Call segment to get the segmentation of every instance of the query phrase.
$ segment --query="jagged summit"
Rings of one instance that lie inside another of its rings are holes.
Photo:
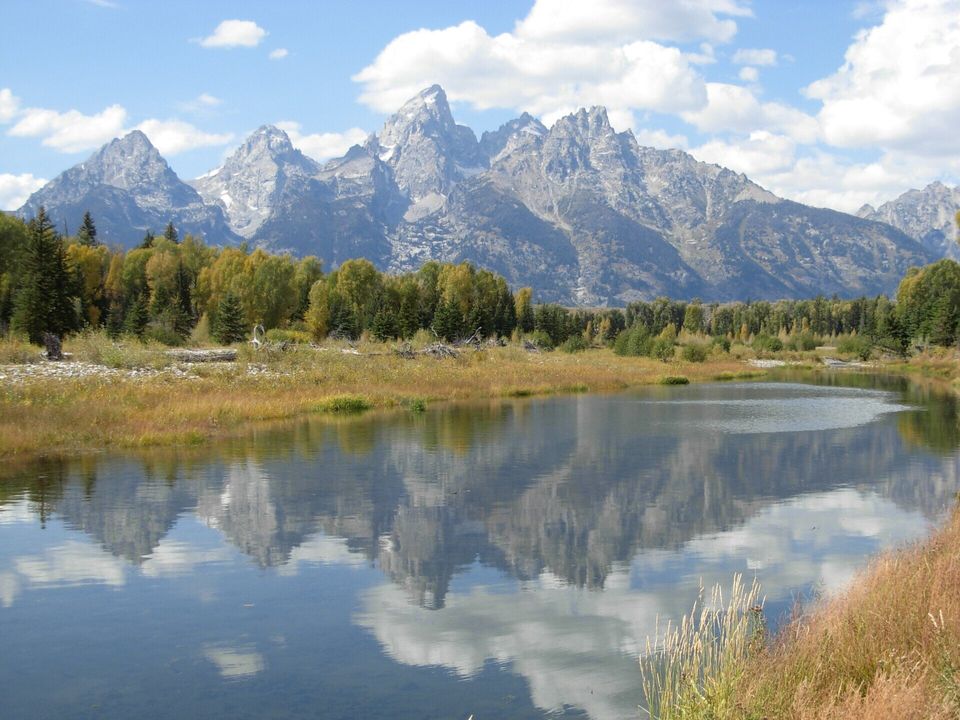
[[[220,168],[191,182],[207,203],[219,206],[224,212],[233,231],[244,238],[250,238],[275,211],[288,191],[303,186],[321,170],[318,164],[295,149],[286,132],[272,125],[264,125],[251,134],[224,163]]]
[[[936,255],[960,260],[960,246],[957,242],[956,214],[960,208],[960,187],[951,188],[939,181],[934,181],[922,189],[912,189],[876,208],[866,205],[857,212],[858,217],[886,223],[901,230],[918,241]]]
[[[193,181],[194,189],[179,180],[142,133],[133,133],[109,144],[35,194],[24,209],[34,211],[41,202],[75,228],[86,209],[92,211],[99,227],[128,233],[118,240],[132,245],[140,228],[160,229],[171,218],[183,232],[202,232],[210,242],[238,242],[241,237],[272,250],[318,255],[330,269],[353,257],[367,257],[384,270],[407,271],[431,259],[454,262],[466,260],[502,273],[514,286],[532,284],[539,300],[586,305],[617,305],[661,295],[712,300],[890,293],[908,267],[936,260],[937,255],[892,226],[780,199],[739,173],[697,160],[684,151],[641,147],[631,131],[616,132],[603,107],[582,108],[557,120],[550,129],[527,112],[477,139],[471,129],[456,123],[444,89],[434,84],[410,99],[362,144],[320,166],[295,148],[284,130],[267,124],[253,132],[219,168]],[[949,207],[952,191],[940,184],[908,195],[916,208]]]

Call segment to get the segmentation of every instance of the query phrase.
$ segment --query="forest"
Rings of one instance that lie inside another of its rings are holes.
[[[684,359],[697,360],[712,347],[729,348],[732,341],[751,345],[758,350],[809,350],[829,340],[865,358],[877,349],[905,356],[916,346],[955,346],[960,322],[960,265],[948,259],[907,272],[894,297],[820,298],[798,301],[706,303],[665,298],[631,303],[625,308],[572,309],[553,304],[537,304],[530,288],[511,290],[503,277],[465,262],[457,264],[429,261],[415,272],[396,275],[379,272],[368,259],[350,259],[328,272],[317,257],[296,258],[241,246],[216,249],[168,224],[162,234],[147,233],[138,247],[125,251],[99,243],[94,219],[87,213],[75,235],[60,234],[42,208],[30,222],[0,214],[0,332],[40,343],[45,333],[61,336],[100,328],[113,336],[130,336],[171,345],[237,342],[249,338],[252,327],[261,324],[272,338],[315,342],[331,336],[350,340],[364,336],[382,341],[410,339],[420,332],[449,342],[468,337],[525,339],[545,349],[560,347],[572,352],[594,346],[611,346],[617,354],[671,358],[679,336],[698,340],[683,344]]]

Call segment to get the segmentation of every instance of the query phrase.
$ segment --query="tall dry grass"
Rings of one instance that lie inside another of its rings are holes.
[[[727,607],[719,615],[705,609],[697,620],[691,614],[668,636],[658,665],[641,673],[646,694],[651,700],[651,717],[667,720],[956,720],[960,717],[960,509],[955,509],[944,527],[929,540],[879,556],[845,592],[796,617],[767,644],[758,643],[745,603],[751,602],[751,593],[736,585]]]

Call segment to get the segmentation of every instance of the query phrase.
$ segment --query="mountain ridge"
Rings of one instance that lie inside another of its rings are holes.
[[[209,225],[230,243],[243,239],[269,250],[318,255],[331,268],[352,257],[366,256],[382,269],[399,272],[415,269],[427,260],[470,261],[503,274],[513,286],[532,285],[541,300],[577,305],[618,305],[662,295],[710,300],[795,298],[823,294],[858,295],[891,292],[908,267],[934,261],[937,253],[887,223],[807,206],[777,197],[742,174],[697,160],[682,150],[660,150],[640,145],[631,131],[615,132],[603,107],[582,108],[547,127],[527,113],[477,137],[472,130],[455,122],[444,89],[434,84],[409,100],[363,143],[322,165],[300,153],[283,131],[270,125],[259,128],[218,168],[188,184],[180,182],[144,136],[128,140],[133,167],[149,166],[169,215],[207,212]],[[78,210],[82,198],[120,192],[145,215],[158,210],[141,183],[126,187],[116,173],[83,171],[84,163],[67,171],[32,196],[20,214],[43,203],[55,218]],[[125,138],[106,145],[93,159]]]

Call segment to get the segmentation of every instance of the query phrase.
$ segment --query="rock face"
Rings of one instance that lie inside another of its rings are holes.
[[[153,149],[141,153],[164,172],[127,169],[137,154],[110,152],[114,144],[130,142],[132,135],[109,145],[89,162],[69,171],[33,196],[23,210],[67,207],[78,218],[89,207],[97,222],[117,227],[128,221],[122,204],[83,205],[90,198],[119,194],[140,213],[145,206],[226,219],[226,234],[204,233],[211,242],[229,242],[239,236],[267,249],[320,256],[328,268],[362,255],[390,272],[417,269],[425,260],[470,261],[503,274],[514,286],[533,285],[538,300],[580,305],[616,305],[660,295],[711,300],[809,297],[820,293],[850,296],[892,291],[908,267],[930,262],[941,255],[889,224],[782,200],[736,172],[699,162],[683,151],[640,147],[631,131],[616,133],[602,108],[583,109],[559,120],[549,129],[527,113],[478,139],[470,129],[456,124],[443,89],[433,85],[410,100],[362,145],[322,165],[303,156],[279,128],[261,127],[218,169],[192,182],[197,191],[180,182]],[[107,171],[92,174],[85,167],[104,154],[116,158]],[[136,193],[120,182],[137,176]]]
[[[869,205],[864,206],[856,213],[860,217],[887,223],[901,230],[918,241],[931,252],[938,256],[960,260],[960,245],[957,240],[956,214],[960,208],[960,187],[952,188],[935,181],[921,190],[910,190],[893,200],[885,203],[876,209]]]
[[[247,139],[222,166],[191,183],[205,201],[221,208],[234,232],[245,238],[251,238],[279,207],[283,207],[291,197],[299,197],[306,193],[308,184],[319,172],[319,165],[294,148],[286,133],[272,126],[263,126]]]
[[[238,239],[229,228],[223,213],[218,207],[207,205],[194,189],[180,180],[143,133],[137,130],[110,142],[84,162],[64,172],[31,196],[17,214],[31,218],[42,205],[60,229],[66,224],[69,230],[75,231],[85,211],[89,210],[95,219],[100,240],[128,246],[141,241],[146,231],[162,232],[167,223],[172,221],[182,237],[185,233],[202,235],[210,243],[232,243]]]

